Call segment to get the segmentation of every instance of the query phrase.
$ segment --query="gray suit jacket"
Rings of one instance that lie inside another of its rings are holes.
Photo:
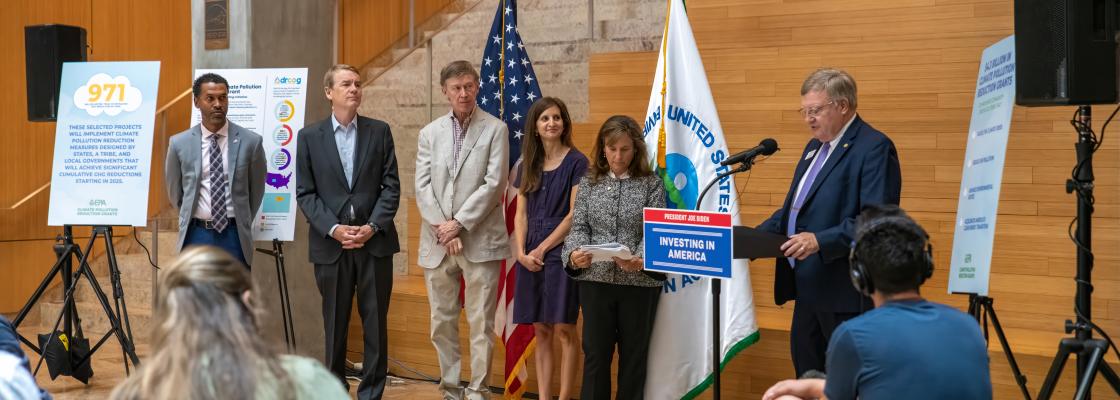
[[[232,166],[233,172],[230,176],[232,187],[230,197],[233,201],[234,215],[242,249],[247,262],[251,265],[253,253],[251,228],[263,198],[266,175],[266,162],[262,142],[262,137],[231,122],[227,122],[229,126],[229,137],[227,141],[228,165]],[[193,215],[202,176],[202,162],[201,157],[202,135],[200,126],[196,125],[171,137],[165,164],[165,181],[171,204],[179,209],[179,233],[178,250],[182,249],[190,220]]]
[[[436,268],[447,254],[445,248],[438,244],[433,225],[452,219],[458,220],[465,228],[460,234],[464,248],[464,255],[470,262],[483,262],[507,259],[510,255],[502,198],[507,186],[509,167],[508,131],[505,123],[480,109],[476,109],[463,142],[458,162],[453,164],[454,143],[450,114],[438,118],[420,131],[415,171],[417,204],[423,220],[421,225],[418,264],[425,268]]]

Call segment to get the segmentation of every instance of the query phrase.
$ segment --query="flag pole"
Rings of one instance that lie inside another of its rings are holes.
[[[662,68],[662,84],[660,93],[661,97],[661,108],[662,118],[660,118],[658,140],[657,165],[659,170],[666,171],[666,144],[665,117],[667,114],[666,104],[667,88],[667,65],[669,61],[667,57],[667,43],[671,10],[673,0],[667,0],[667,5],[661,50]]]
[[[500,96],[499,99],[500,101],[498,107],[499,119],[504,120],[504,113],[505,99],[504,92],[505,48],[506,42],[505,35],[506,29],[500,29],[501,33],[501,40],[499,49],[498,83]],[[502,27],[506,27],[506,13],[501,13],[502,23],[501,22]],[[506,0],[501,0],[500,10],[508,7]]]

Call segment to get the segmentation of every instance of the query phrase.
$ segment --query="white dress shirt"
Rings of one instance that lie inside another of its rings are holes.
[[[216,134],[220,135],[218,142],[222,154],[223,168],[226,175],[227,187],[227,205],[226,218],[231,219],[235,217],[232,196],[232,189],[233,175],[229,165],[228,148],[229,124],[228,122],[216,132],[210,132],[203,124],[199,125],[202,133],[201,148],[201,159],[202,169],[200,177],[200,188],[198,193],[197,202],[193,216],[198,219],[207,221],[212,219],[211,204],[210,171],[209,161],[210,157],[211,136]]]

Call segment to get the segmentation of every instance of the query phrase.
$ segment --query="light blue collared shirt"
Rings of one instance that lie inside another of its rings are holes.
[[[352,185],[354,164],[354,156],[356,144],[357,124],[357,115],[352,119],[348,125],[343,126],[332,113],[331,120],[336,142],[337,148],[344,171],[346,181],[348,186]]]
[[[340,159],[342,164],[348,187],[352,187],[356,143],[357,125],[357,116],[356,114],[349,124],[344,126],[337,120],[336,116],[332,112],[331,120],[337,148]],[[332,235],[338,225],[336,224],[330,230],[329,234]],[[353,213],[353,209],[351,204],[351,213]]]

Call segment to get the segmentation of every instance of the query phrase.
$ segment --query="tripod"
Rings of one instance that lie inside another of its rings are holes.
[[[20,340],[40,355],[39,366],[35,367],[37,372],[43,361],[46,349],[58,335],[53,334],[65,320],[63,333],[68,337],[72,337],[72,327],[77,324],[80,332],[80,321],[74,302],[74,294],[81,277],[85,277],[111,325],[110,330],[104,334],[86,356],[74,363],[75,367],[86,364],[111,335],[115,335],[123,351],[125,374],[129,374],[129,360],[133,366],[139,366],[139,360],[136,354],[122,286],[120,282],[120,271],[117,264],[112,235],[112,226],[98,225],[93,226],[92,234],[84,251],[73,242],[72,225],[63,225],[63,235],[58,238],[60,243],[55,246],[58,257],[54,265],[18,314],[13,324],[17,328],[27,316],[34,304],[38,302],[56,275],[61,272],[65,294],[63,300],[64,305],[52,328],[50,337],[42,349],[36,346],[23,335],[19,335]],[[88,258],[99,235],[104,240],[114,300],[113,306],[99,284],[88,262]],[[77,271],[72,271],[71,257],[76,257],[78,261]],[[123,318],[124,328],[121,324]]]
[[[1030,400],[1031,396],[1026,385],[1027,380],[1020,370],[1014,356],[995,311],[992,298],[985,296],[969,293],[969,304],[968,313],[976,319],[978,323],[982,323],[985,340],[989,339],[988,322],[989,318],[994,327],[1004,353],[1012,370],[1014,378],[1022,393],[1025,399]]]
[[[274,257],[275,261],[281,306],[281,313],[284,330],[284,338],[289,352],[294,352],[296,348],[296,342],[290,300],[286,278],[285,263],[282,242],[278,239],[272,239],[272,250],[267,249],[257,248],[256,251],[269,255]]]
[[[1074,399],[1088,399],[1095,376],[1099,372],[1106,378],[1116,393],[1120,395],[1120,379],[1103,358],[1110,344],[1106,341],[1092,338],[1091,307],[1093,255],[1091,251],[1091,221],[1093,209],[1094,176],[1092,170],[1092,156],[1097,142],[1091,130],[1091,106],[1084,105],[1079,107],[1076,122],[1078,141],[1075,145],[1077,160],[1073,178],[1067,181],[1067,193],[1077,192],[1077,231],[1075,241],[1078,247],[1077,260],[1075,310],[1077,322],[1066,320],[1065,333],[1075,332],[1075,337],[1062,339],[1056,355],[1038,396],[1039,400],[1048,400],[1070,354],[1077,354],[1077,388]]]

